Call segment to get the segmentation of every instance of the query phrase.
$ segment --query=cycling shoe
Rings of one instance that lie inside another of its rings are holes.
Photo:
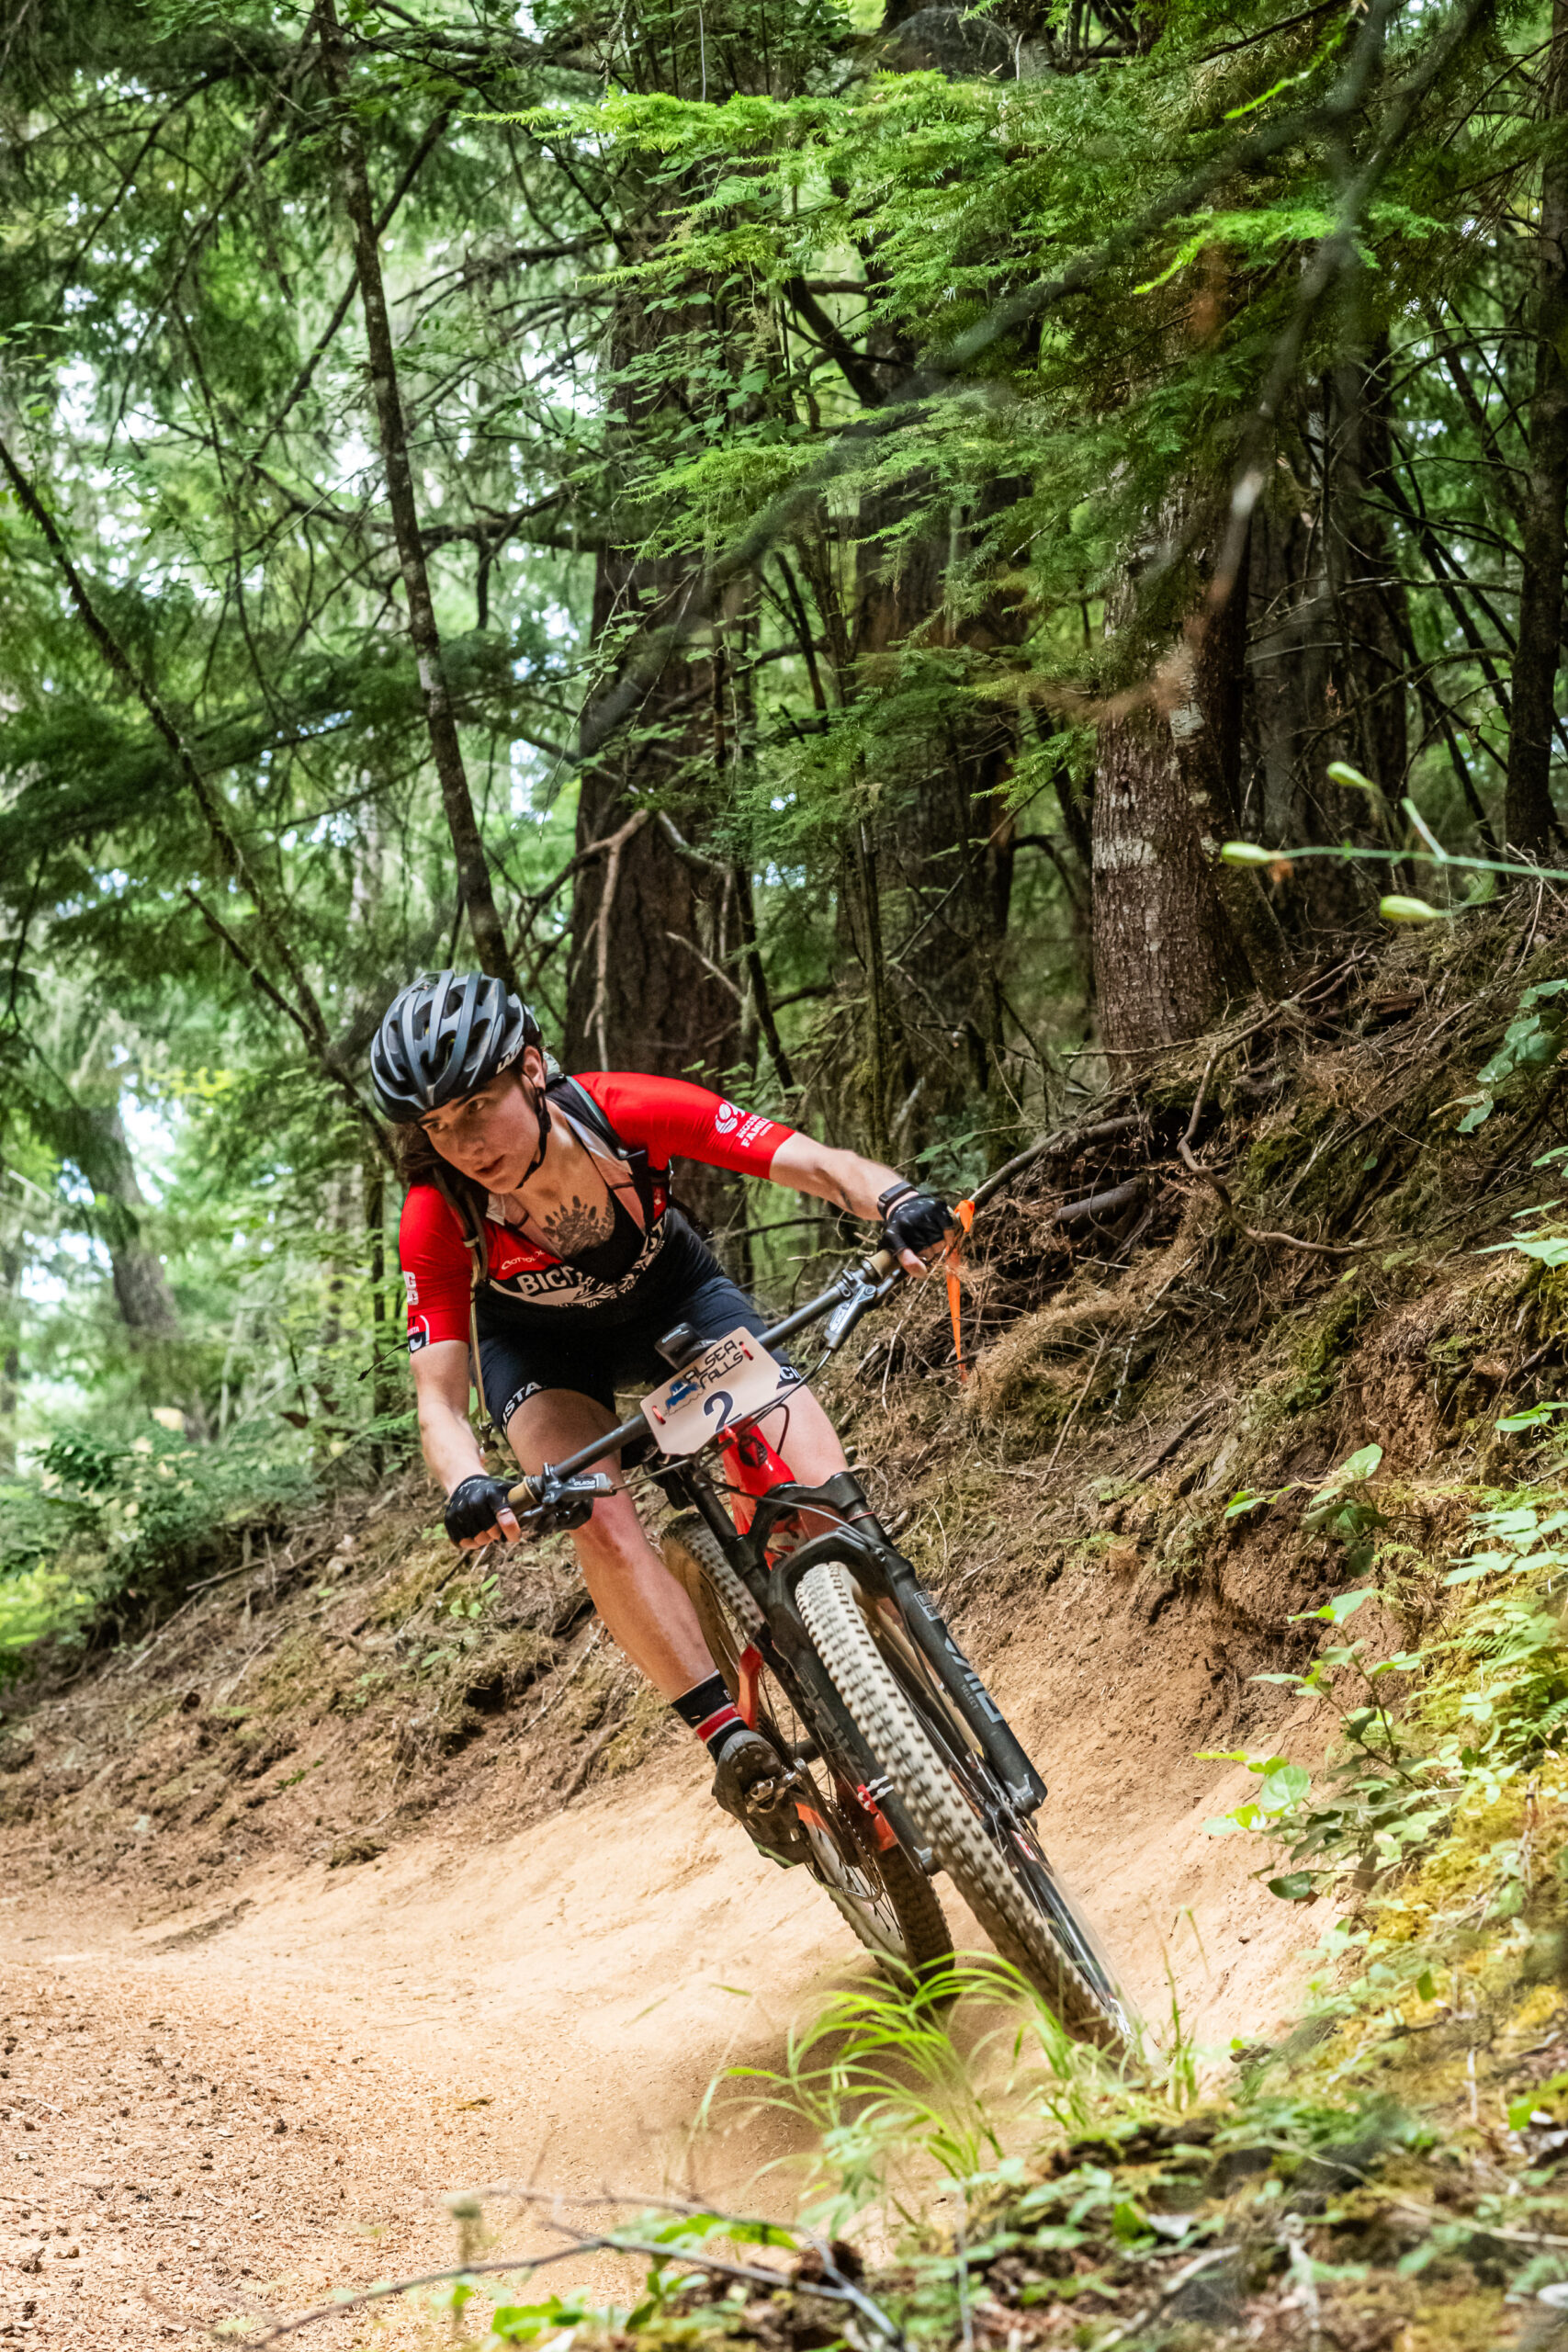
[[[713,1781],[713,1795],[720,1806],[741,1823],[761,1851],[782,1867],[793,1867],[808,1860],[810,1848],[787,1785],[791,1769],[771,1742],[759,1733],[749,1729],[736,1734],[726,1745]]]

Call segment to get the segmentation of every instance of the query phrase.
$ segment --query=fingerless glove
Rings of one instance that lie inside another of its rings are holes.
[[[512,1510],[509,1483],[478,1473],[463,1480],[448,1497],[444,1514],[445,1530],[455,1545],[468,1538],[482,1536],[497,1526],[502,1510]]]
[[[900,1187],[889,1187],[877,1203],[887,1246],[896,1251],[909,1250],[919,1254],[943,1241],[956,1221],[951,1206],[940,1196],[919,1189],[907,1182]]]

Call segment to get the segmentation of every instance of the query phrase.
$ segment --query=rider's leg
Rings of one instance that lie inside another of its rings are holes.
[[[805,1860],[804,1838],[792,1806],[776,1815],[772,1804],[755,1805],[776,1789],[783,1764],[772,1744],[742,1723],[705,1647],[690,1600],[651,1547],[615,1467],[606,1463],[618,1486],[572,1537],[595,1610],[615,1641],[701,1738],[716,1766],[714,1794],[774,1860],[787,1865]],[[523,1469],[535,1472],[547,1461],[562,1459],[615,1426],[615,1418],[602,1404],[573,1390],[538,1390],[510,1414],[506,1435]]]
[[[761,1417],[756,1424],[761,1433],[787,1462],[795,1479],[805,1485],[819,1485],[848,1465],[839,1437],[820,1403],[809,1390],[790,1391],[783,1404]]]
[[[596,1504],[592,1519],[573,1535],[579,1559],[595,1609],[614,1640],[663,1696],[673,1701],[715,1672],[687,1594],[671,1576],[644,1533],[630,1498],[617,1481],[617,1492]],[[565,1388],[538,1391],[517,1408],[507,1422],[506,1436],[525,1471],[535,1472],[547,1461],[562,1459],[615,1426],[615,1418],[597,1401]]]

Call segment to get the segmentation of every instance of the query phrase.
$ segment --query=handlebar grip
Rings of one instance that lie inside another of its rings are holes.
[[[509,1490],[509,1500],[513,1505],[536,1506],[536,1499],[531,1481],[525,1478]]]
[[[894,1251],[886,1247],[876,1251],[869,1261],[872,1272],[880,1279],[897,1270],[898,1263],[897,1258]]]

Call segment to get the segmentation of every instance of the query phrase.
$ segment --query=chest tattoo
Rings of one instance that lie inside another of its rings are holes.
[[[615,1229],[615,1218],[608,1204],[593,1205],[574,1195],[570,1204],[561,1204],[536,1221],[554,1253],[564,1256],[589,1249],[610,1238]]]

